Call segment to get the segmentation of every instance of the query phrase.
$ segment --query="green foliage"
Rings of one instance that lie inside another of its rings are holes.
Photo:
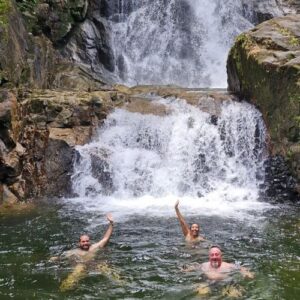
[[[20,11],[22,12],[26,12],[33,13],[34,11],[35,6],[38,4],[38,0],[17,0],[17,5]]]

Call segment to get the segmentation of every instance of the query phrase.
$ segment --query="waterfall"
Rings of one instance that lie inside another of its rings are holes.
[[[178,197],[195,209],[201,208],[201,213],[214,214],[244,214],[240,212],[259,208],[265,204],[258,202],[259,185],[263,180],[263,163],[266,156],[265,127],[260,114],[254,107],[246,103],[239,103],[229,100],[223,102],[218,116],[213,116],[181,100],[173,98],[164,99],[159,97],[153,97],[150,101],[154,104],[166,105],[167,109],[166,115],[139,114],[121,109],[117,109],[108,116],[92,143],[76,147],[79,155],[74,164],[73,189],[78,195],[77,201],[84,204],[84,209],[93,209],[101,203],[101,209],[120,211],[120,207],[129,212],[146,212],[149,207],[159,214],[170,210],[170,206]]]
[[[119,0],[114,12],[110,18],[110,27],[112,47],[116,61],[116,72],[121,82],[127,85],[150,84],[174,84],[186,87],[227,87],[226,64],[226,57],[235,37],[243,31],[250,29],[253,25],[245,16],[251,10],[246,11],[242,0],[158,0],[154,1],[144,0]]]

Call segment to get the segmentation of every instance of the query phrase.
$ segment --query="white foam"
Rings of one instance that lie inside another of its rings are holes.
[[[211,123],[209,114],[205,113],[181,100],[173,99],[158,99],[154,102],[167,105],[171,113],[165,116],[144,115],[119,109],[109,115],[97,138],[91,143],[77,148],[82,158],[74,165],[73,189],[80,197],[67,200],[79,206],[81,210],[107,212],[112,211],[121,218],[131,214],[137,214],[159,216],[174,216],[173,206],[177,198],[181,199],[182,207],[187,214],[214,215],[244,219],[251,218],[251,213],[267,209],[271,206],[259,201],[259,185],[263,179],[263,163],[266,155],[265,128],[260,113],[249,104],[229,101],[223,103],[217,126]],[[106,171],[110,172],[114,191],[108,196],[104,186],[93,176],[91,164],[91,154],[103,153],[107,153],[104,159],[107,163]]]
[[[227,55],[235,37],[240,33],[254,26],[243,15],[245,9],[242,2],[238,0],[229,0],[225,1],[215,0],[192,0],[180,1],[176,0],[162,1],[151,1],[145,0],[131,1],[130,9],[125,5],[127,1],[122,0],[113,20],[109,22],[111,30],[111,40],[115,58],[123,60],[123,68],[117,64],[116,69],[121,81],[127,85],[150,84],[175,84],[187,87],[227,87],[226,63]]]

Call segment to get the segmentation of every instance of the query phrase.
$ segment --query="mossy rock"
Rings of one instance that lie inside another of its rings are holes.
[[[248,32],[238,36],[229,54],[227,65],[229,90],[233,91],[256,105],[262,113],[267,125],[271,139],[271,149],[274,154],[281,154],[288,158],[288,149],[294,145],[299,145],[300,141],[300,40],[300,15],[291,15],[283,17],[276,18],[261,24]]]

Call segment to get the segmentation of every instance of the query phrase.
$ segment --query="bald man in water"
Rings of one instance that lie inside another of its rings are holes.
[[[223,280],[227,278],[231,272],[238,271],[242,274],[243,277],[246,277],[251,279],[254,278],[254,274],[244,267],[241,267],[231,263],[224,262],[222,258],[222,252],[219,246],[212,246],[209,250],[209,261],[196,266],[191,266],[187,268],[183,269],[183,271],[190,271],[201,270],[205,274],[207,278],[211,280],[218,281]]]
[[[184,218],[180,212],[178,207],[179,205],[179,200],[177,200],[175,204],[175,210],[182,229],[182,231],[185,237],[185,239],[187,242],[196,243],[202,241],[204,241],[204,238],[200,235],[199,234],[199,225],[195,223],[190,226],[187,224]]]

